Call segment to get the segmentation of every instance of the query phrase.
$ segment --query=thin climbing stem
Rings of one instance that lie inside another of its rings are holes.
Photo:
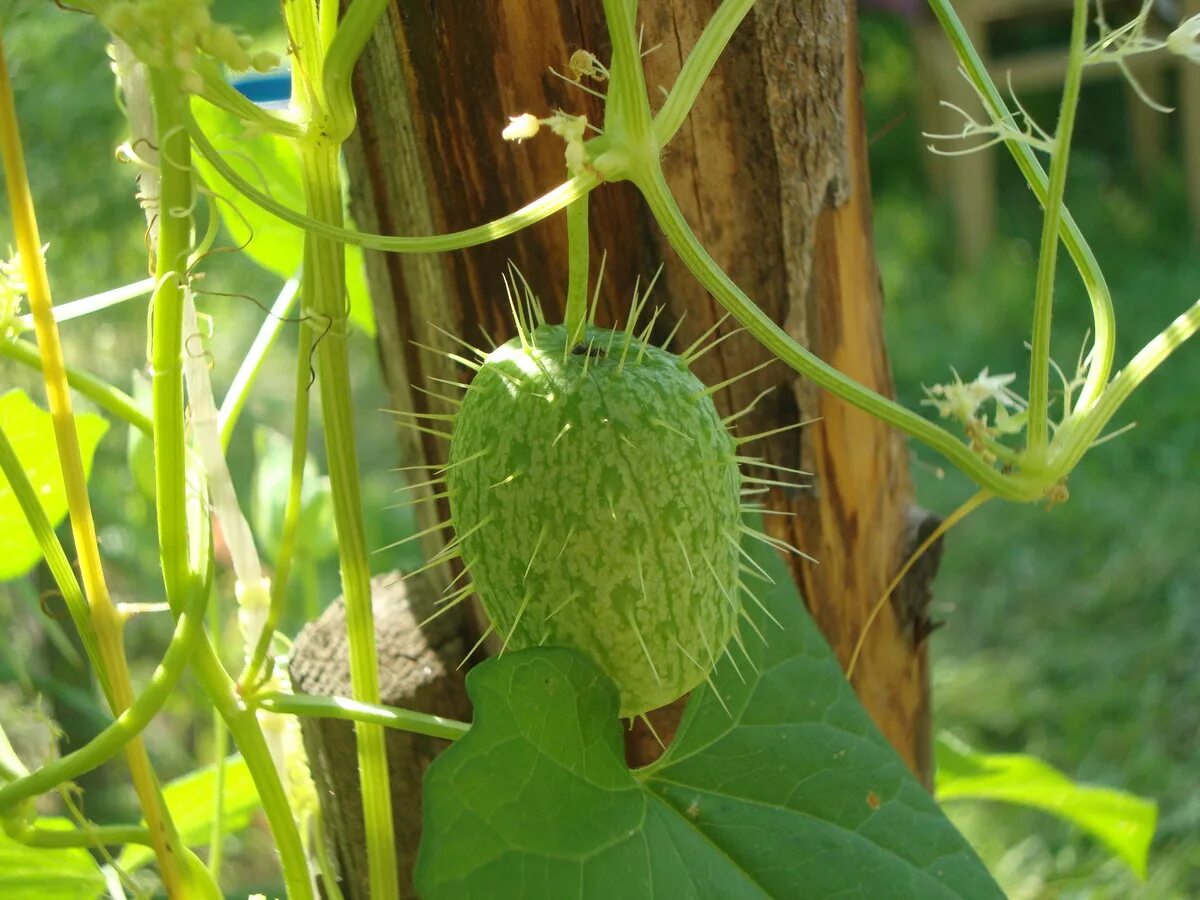
[[[236,373],[221,404],[218,416],[222,449],[227,449],[235,426],[251,389],[261,369],[267,354],[275,342],[294,306],[299,292],[300,283],[298,275],[288,279],[275,300]]]
[[[1095,256],[1069,211],[1062,207],[1059,218],[1059,234],[1085,286],[1092,306],[1094,342],[1086,379],[1075,405],[1076,412],[1084,412],[1093,405],[1107,384],[1115,353],[1115,318],[1110,291]],[[1007,105],[966,33],[949,0],[929,0],[930,6],[951,43],[965,74],[994,121],[1007,121],[1012,117]],[[1005,140],[1005,144],[1042,207],[1046,209],[1049,201],[1048,178],[1033,150],[1020,140]]]
[[[88,373],[66,366],[67,385],[95,403],[102,409],[118,419],[147,434],[152,432],[151,420],[131,397],[108,383]],[[0,340],[0,354],[29,367],[41,371],[42,361],[37,349],[32,343],[19,339]]]
[[[1042,487],[1034,480],[1021,477],[1020,473],[1005,475],[986,463],[951,433],[850,378],[816,356],[789,336],[746,296],[712,259],[691,230],[669,190],[658,166],[636,181],[660,227],[693,275],[772,353],[823,388],[938,450],[980,484],[1000,496],[1016,500],[1032,500],[1042,496]]]
[[[377,724],[381,726],[453,741],[463,736],[470,728],[469,724],[446,718],[390,706],[364,703],[344,697],[265,693],[253,699],[254,704],[269,711],[299,716],[316,717]]]
[[[388,252],[429,253],[463,249],[496,240],[536,223],[561,210],[600,184],[599,176],[591,172],[582,172],[540,198],[516,211],[493,222],[456,232],[425,237],[399,237],[361,232],[355,229],[320,221],[280,203],[242,178],[223,158],[196,123],[192,119],[187,125],[197,150],[225,180],[247,199],[286,222],[332,240]]]
[[[302,503],[303,478],[308,444],[310,373],[313,337],[312,329],[302,324],[299,330],[294,392],[292,449],[288,490],[280,539],[271,586],[270,605],[256,646],[239,679],[239,692],[245,693],[257,682],[264,668],[274,634],[285,608],[287,593],[294,556]]]
[[[653,134],[659,146],[665,147],[678,131],[693,107],[713,68],[739,26],[754,5],[755,0],[723,0],[706,25],[687,57],[666,99],[653,121]]]
[[[1050,166],[1049,183],[1041,240],[1036,283],[1030,370],[1027,443],[1027,449],[1036,456],[1044,451],[1048,442],[1049,390],[1052,315],[1058,244],[1059,220],[1064,197],[1072,136],[1081,85],[1085,48],[1088,0],[1075,0],[1066,74]]]
[[[194,195],[190,159],[191,143],[186,129],[187,101],[173,71],[151,70],[151,88],[161,167],[160,202],[156,264],[157,288],[152,301],[151,355],[155,452],[156,507],[158,514],[159,550],[168,602],[177,615],[199,560],[195,550],[200,535],[188,530],[188,479],[184,430],[182,337],[183,321],[183,292],[192,240],[191,208]],[[313,897],[306,859],[292,812],[258,723],[236,696],[233,684],[206,637],[195,652],[194,666],[199,680],[224,719],[249,768],[275,840],[289,896],[302,900]],[[192,486],[203,477],[191,472]]]

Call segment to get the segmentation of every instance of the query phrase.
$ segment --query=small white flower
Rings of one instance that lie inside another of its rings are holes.
[[[1169,35],[1166,41],[1168,49],[1174,54],[1188,58],[1194,62],[1200,63],[1200,14],[1196,14],[1184,22],[1174,31]]]
[[[540,123],[535,115],[528,113],[510,117],[508,126],[502,131],[503,140],[521,142],[535,136],[539,131]]]

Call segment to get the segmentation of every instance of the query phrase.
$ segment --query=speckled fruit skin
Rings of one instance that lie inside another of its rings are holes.
[[[582,340],[567,348],[565,327],[543,325],[491,352],[471,383],[453,427],[446,487],[462,557],[496,631],[509,650],[542,644],[577,648],[604,669],[621,691],[620,715],[633,716],[668,703],[702,683],[736,626],[740,478],[734,442],[701,383],[680,358],[623,334],[590,327]]]

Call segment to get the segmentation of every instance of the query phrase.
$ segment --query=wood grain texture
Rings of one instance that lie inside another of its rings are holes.
[[[842,0],[761,0],[741,28],[664,159],[668,180],[684,212],[712,256],[790,334],[836,366],[885,394],[892,390],[881,322],[881,292],[874,262],[853,8]],[[507,115],[560,108],[602,122],[599,102],[551,75],[581,46],[606,59],[611,52],[599,20],[599,4],[564,0],[482,0],[468,4],[405,0],[393,3],[355,76],[361,126],[348,149],[353,213],[362,228],[398,234],[423,234],[472,226],[515,209],[564,180],[562,143],[546,134],[519,146],[499,138]],[[716,398],[724,412],[739,409],[765,388],[775,388],[738,426],[747,434],[818,416],[820,423],[770,439],[755,450],[770,462],[813,472],[812,488],[773,489],[768,503],[796,517],[770,517],[771,530],[821,561],[793,568],[807,603],[844,665],[873,605],[910,547],[914,517],[905,448],[897,434],[776,364],[734,385]],[[418,350],[409,340],[450,348],[434,324],[478,343],[483,328],[499,342],[512,333],[500,275],[510,259],[523,271],[551,315],[561,310],[566,280],[565,226],[561,216],[493,244],[439,257],[367,256],[383,359],[394,401],[400,409],[446,411],[408,386],[431,376],[464,380],[442,359]],[[666,267],[654,299],[667,307],[654,332],[661,337],[687,312],[675,344],[684,348],[723,314],[661,238],[635,190],[620,183],[594,191],[591,206],[593,260],[608,252],[600,323],[623,321],[636,278]],[[924,605],[929,592],[910,584],[903,603],[888,604],[871,632],[854,683],[872,716],[915,772],[930,775]],[[642,0],[647,80],[654,98],[668,85],[716,4],[714,0]],[[711,384],[745,371],[768,358],[757,343],[742,333],[698,361],[698,375]],[[442,442],[422,435],[404,437],[407,463],[445,458]]]

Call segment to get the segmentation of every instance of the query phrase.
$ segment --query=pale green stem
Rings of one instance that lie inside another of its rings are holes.
[[[189,137],[183,126],[187,119],[186,101],[172,72],[152,71],[151,81],[162,172],[161,177],[157,284],[153,305],[152,365],[154,416],[156,499],[161,563],[168,600],[176,611],[189,577],[188,531],[187,522],[182,361],[183,286],[190,247],[192,190]],[[207,640],[202,640],[195,657],[196,672],[207,694],[222,714],[254,780],[275,840],[290,897],[306,900],[312,896],[306,860],[294,818],[258,723],[235,696],[234,686]]]
[[[312,233],[307,238],[304,268],[306,315],[323,317],[329,325],[321,329],[316,347],[324,433],[346,611],[352,690],[357,701],[379,703],[378,671],[368,557],[364,529],[347,347],[343,246]],[[359,722],[355,726],[364,815],[371,897],[380,900],[398,897],[398,865],[396,860],[389,779],[383,729],[374,724]],[[337,145],[309,143],[300,148],[301,169],[310,216],[340,226],[343,219]]]
[[[67,366],[66,371],[67,382],[73,389],[94,402],[102,409],[146,434],[152,434],[152,423],[133,399],[123,392],[94,376]],[[32,368],[41,370],[41,358],[35,346],[28,342],[18,339],[0,340],[0,354]]]
[[[463,736],[470,728],[469,724],[442,717],[385,705],[365,703],[338,696],[319,696],[278,693],[264,693],[251,701],[265,710],[298,716],[315,717],[376,724],[389,728],[453,741]]]
[[[1115,318],[1110,291],[1093,252],[1068,210],[1063,207],[1059,220],[1060,236],[1082,279],[1092,304],[1094,345],[1086,379],[1075,406],[1077,412],[1089,409],[1107,383],[1115,353]],[[929,0],[932,9],[946,33],[970,82],[981,98],[990,117],[996,121],[1010,121],[1011,114],[948,0]],[[1020,140],[1007,140],[1005,144],[1043,209],[1048,205],[1048,178],[1032,149]]]
[[[271,602],[258,643],[239,680],[239,691],[244,693],[257,683],[267,657],[274,634],[286,606],[287,592],[294,555],[302,504],[303,478],[308,445],[310,369],[313,337],[312,329],[303,324],[300,329],[295,376],[292,451],[288,492],[274,574],[271,585]]]
[[[196,70],[203,80],[203,89],[199,95],[203,99],[251,126],[276,135],[292,138],[301,137],[305,130],[296,123],[275,115],[252,102],[230,85],[216,63],[202,56],[197,56]]]
[[[999,496],[1017,500],[1033,500],[1043,495],[1039,485],[1016,476],[1004,475],[983,461],[955,436],[931,422],[844,375],[791,338],[739,289],[708,254],[691,230],[668,188],[660,169],[656,167],[649,176],[636,181],[656,220],[687,267],[706,289],[773,354],[821,387],[938,450],[980,484]]]
[[[147,278],[140,281],[65,303],[56,304],[53,310],[55,321],[60,323],[84,316],[148,294],[154,289],[155,283],[153,278]],[[33,326],[32,313],[20,317],[21,324],[28,329]]]
[[[572,344],[582,336],[587,313],[589,265],[589,247],[588,196],[584,195],[567,208],[568,258],[568,284],[564,320],[567,331],[568,344]]]
[[[296,275],[286,282],[278,295],[232,381],[222,402],[218,416],[221,444],[222,448],[227,449],[235,426],[244,406],[250,390],[260,371],[267,353],[273,345],[293,307],[299,290],[300,283]]]
[[[337,875],[328,851],[328,845],[329,841],[320,804],[318,804],[315,814],[315,846],[319,869],[322,879],[321,888],[328,900],[344,900],[338,881]]]
[[[606,95],[605,129],[607,135],[634,153],[639,154],[654,147],[651,138],[651,117],[646,91],[636,20],[637,0],[603,0],[603,8],[609,37],[612,43],[612,57],[609,69],[609,85]]]
[[[148,684],[127,709],[83,747],[53,761],[21,778],[0,787],[0,818],[9,815],[21,803],[98,767],[136,739],[172,695],[187,663],[202,644],[204,613],[208,590],[207,584],[193,581],[183,598],[184,606],[177,619],[174,631],[160,663],[149,680]]]
[[[1075,0],[1066,76],[1051,160],[1047,201],[1044,216],[1037,275],[1032,333],[1028,411],[1027,449],[1036,457],[1044,452],[1048,441],[1049,388],[1052,316],[1058,244],[1059,218],[1063,202],[1073,130],[1081,83],[1087,21],[1087,0]]]
[[[322,62],[324,94],[324,108],[328,114],[327,129],[328,139],[339,145],[350,136],[356,122],[356,109],[351,90],[351,74],[372,32],[388,5],[388,0],[356,0],[345,8]],[[320,14],[322,32],[329,32],[328,20],[336,20],[339,3],[322,0]]]
[[[489,223],[449,234],[424,237],[398,237],[368,233],[319,221],[285,206],[250,184],[229,165],[193,121],[188,124],[196,148],[217,172],[249,200],[282,220],[321,236],[337,241],[388,252],[429,253],[463,249],[496,240],[536,223],[561,210],[600,184],[600,177],[590,172],[583,172],[526,206],[508,215]]]
[[[36,823],[30,824],[13,819],[1,819],[0,824],[8,837],[24,845],[37,848],[80,848],[89,849],[99,846],[133,844],[152,846],[148,828],[133,826],[93,826],[85,828],[68,830],[38,828]]]
[[[225,786],[227,759],[228,730],[220,711],[214,706],[212,710],[212,729],[211,736],[215,770],[212,825],[210,830],[209,851],[207,867],[214,881],[219,881],[223,858],[223,843],[225,823]],[[218,641],[222,631],[221,607],[219,602],[209,602],[209,631]]]
[[[1144,347],[1114,378],[1089,412],[1069,420],[1058,431],[1052,450],[1055,466],[1067,472],[1079,461],[1119,409],[1138,386],[1180,345],[1200,330],[1200,299]]]
[[[707,24],[688,55],[664,103],[653,121],[653,133],[659,147],[665,147],[676,134],[694,105],[714,66],[740,24],[754,5],[754,0],[724,0]]]

